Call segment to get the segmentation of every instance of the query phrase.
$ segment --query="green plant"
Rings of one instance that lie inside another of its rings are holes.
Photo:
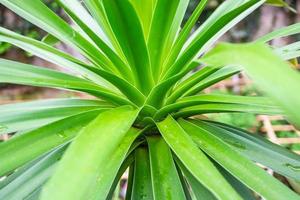
[[[127,199],[222,199],[226,200],[255,199],[251,190],[270,200],[300,199],[298,195],[256,165],[260,163],[289,178],[300,181],[300,161],[299,156],[260,137],[249,134],[242,129],[201,118],[205,113],[240,112],[271,114],[284,114],[299,125],[299,95],[294,91],[300,91],[299,76],[283,59],[295,58],[299,53],[299,42],[273,51],[263,43],[274,38],[299,33],[300,25],[296,24],[274,32],[253,43],[241,45],[221,44],[206,54],[214,42],[229,29],[266,1],[262,0],[227,0],[190,36],[191,31],[208,0],[202,0],[181,30],[180,26],[189,1],[179,0],[148,0],[143,2],[136,0],[82,0],[58,0],[75,25],[71,26],[56,15],[39,0],[0,0],[1,3],[61,41],[79,51],[87,60],[80,60],[45,43],[0,28],[0,41],[11,43],[35,55],[74,72],[69,74],[26,64],[0,59],[0,82],[74,90],[92,95],[97,99],[54,99],[0,106],[1,133],[17,133],[9,140],[0,144],[0,176],[9,176],[0,183],[0,199],[80,200],[85,199],[111,199],[122,174],[129,168]],[[271,98],[210,94],[202,94],[204,89],[240,71],[242,66]],[[202,70],[190,74],[200,63],[208,64]],[[281,82],[274,87],[279,75]]]
[[[6,19],[7,18],[12,17],[12,16],[5,14],[7,13],[5,8],[1,4],[0,7],[0,26],[2,26],[10,29],[16,32],[35,39],[40,39],[44,37],[45,33],[44,31],[35,26],[29,22],[19,17],[15,17],[14,22],[15,23],[8,23],[5,21],[11,21]],[[61,9],[59,8],[57,3],[52,0],[44,0],[44,3],[55,12],[55,13],[60,14]],[[12,46],[8,43],[2,42],[0,42],[0,55],[5,53],[9,51]],[[31,56],[26,54],[25,54],[27,56]]]

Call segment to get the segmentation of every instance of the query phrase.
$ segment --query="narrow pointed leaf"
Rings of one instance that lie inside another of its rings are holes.
[[[300,127],[300,92],[300,75],[290,67],[288,63],[282,60],[269,48],[265,44],[256,43],[254,44],[221,44],[205,56],[202,61],[207,64],[216,66],[229,65],[237,65],[242,66],[253,79],[256,84],[268,95],[273,99],[276,104],[283,108],[291,121],[296,125]],[[276,84],[280,80],[280,84]]]
[[[193,123],[210,132],[214,133],[215,136],[221,139],[231,146],[232,148],[240,153],[249,159],[262,164],[268,167],[281,174],[300,181],[300,173],[296,170],[298,165],[300,167],[300,156],[280,146],[273,143],[258,135],[255,135],[244,130],[233,127],[225,124],[217,123],[197,121],[193,121]]]
[[[138,90],[128,82],[117,76],[111,73],[89,65],[80,61],[73,57],[63,52],[30,38],[22,36],[12,32],[5,29],[0,28],[0,33],[4,35],[0,35],[0,40],[11,43],[23,49],[48,61],[63,67],[67,69],[75,72],[79,72],[83,79],[84,78],[89,79],[100,85],[108,85],[103,79],[118,88],[122,92],[130,99],[134,101],[141,101],[142,96]],[[121,67],[126,67],[125,64]]]
[[[165,65],[164,71],[167,70],[170,65],[175,62],[177,58],[190,34],[197,21],[204,9],[208,1],[209,0],[201,0],[199,4],[197,6],[180,32],[169,55],[167,62]]]
[[[60,42],[59,39],[58,39],[52,35],[50,34],[48,34],[42,38],[42,42],[43,42],[51,46],[53,46]]]
[[[37,158],[32,161],[29,162],[20,167],[12,173],[4,178],[4,180],[0,181],[0,190],[5,187],[9,184],[15,180],[24,173],[40,161],[48,155],[51,153],[47,153],[49,154],[45,154]]]
[[[208,113],[224,113],[237,112],[246,113],[267,114],[272,115],[279,114],[283,114],[283,112],[280,108],[272,106],[263,106],[265,105],[260,106],[256,106],[244,104],[238,104],[222,103],[209,103],[207,104],[193,106],[185,108],[174,114],[175,119],[176,118],[183,117],[187,117]]]
[[[296,10],[292,7],[286,2],[284,1],[286,0],[267,0],[266,3],[273,6],[280,7],[285,7],[289,9],[291,11],[295,13],[297,13],[297,10]]]
[[[76,17],[77,18],[85,24],[89,29],[93,30],[94,34],[103,39],[104,42],[111,47],[113,47],[112,46],[109,39],[106,34],[102,28],[89,13],[85,8],[83,4],[80,2],[76,0],[58,0],[59,3],[67,8],[73,12]],[[76,21],[74,18],[72,19],[75,21]],[[85,27],[80,27],[83,28]]]
[[[171,151],[169,147],[161,137],[147,137],[149,147],[150,159],[152,180],[154,199],[158,200],[161,199],[165,199],[180,200],[185,199],[185,195],[180,181],[172,155]]]
[[[42,193],[41,199],[44,200],[52,199],[63,200],[80,200],[84,198],[88,199],[93,198],[100,194],[104,193],[108,194],[110,187],[101,187],[103,183],[102,180],[107,180],[107,176],[111,177],[112,175],[106,167],[110,164],[106,162],[113,156],[115,151],[121,143],[136,118],[138,112],[130,107],[125,106],[102,113],[82,130],[68,149],[63,158],[54,175],[46,185]],[[117,169],[116,172],[120,166],[114,165],[113,167]],[[65,180],[69,180],[69,184],[65,184]],[[105,200],[106,195],[100,197]],[[116,159],[122,161],[124,159],[120,158]],[[111,184],[114,179],[112,176]]]
[[[123,58],[124,55],[116,37],[114,34],[112,29],[107,18],[107,14],[106,13],[103,5],[103,1],[95,0],[83,0],[84,4],[89,12],[103,31],[108,38],[110,42],[113,46],[118,55]]]
[[[227,1],[223,1],[212,13],[200,26],[196,29],[188,39],[184,47],[185,48],[191,44],[191,42],[195,40],[195,39],[199,34],[207,29],[212,26],[215,22],[228,13],[233,10],[240,6],[246,0],[225,0]]]
[[[28,37],[23,36],[7,29],[0,27],[0,41],[7,42],[16,46],[20,48],[49,62],[57,65],[67,70],[70,70],[79,74],[89,79],[94,81],[96,83],[103,84],[103,80],[85,67],[85,63],[68,54],[57,49],[44,43]]]
[[[163,104],[164,102],[160,99],[164,99],[170,90],[176,83],[177,82],[183,78],[186,74],[193,69],[195,69],[200,64],[197,62],[192,62],[188,67],[187,69],[170,78],[163,81],[158,84],[153,88],[151,92],[148,96],[146,103],[156,108],[160,108]]]
[[[224,103],[241,104],[257,106],[273,106],[275,107],[274,103],[269,98],[257,96],[242,96],[234,95],[214,94],[200,94],[202,95],[198,95],[186,97],[179,100],[177,102],[181,104],[189,105],[207,103]]]
[[[9,133],[36,128],[53,122],[70,116],[94,110],[100,114],[101,110],[105,110],[113,107],[113,106],[104,102],[96,100],[69,99],[53,99],[51,100],[42,100],[22,103],[18,103],[1,105],[0,108],[1,115],[0,118],[0,124],[2,128],[0,130],[0,134]]]
[[[299,57],[300,53],[299,54],[300,46],[300,42],[296,42],[289,44],[275,49],[276,54],[278,54],[282,59],[287,60],[291,60],[291,59]]]
[[[179,72],[183,69],[196,57],[202,55],[206,50],[209,45],[215,41],[229,29],[249,14],[263,3],[263,1],[257,0],[251,0],[246,2],[240,6],[227,13],[216,21],[209,27],[198,34],[193,41],[186,49],[173,65],[169,69],[165,75],[163,79],[170,77]]]
[[[140,106],[144,103],[145,97],[133,84],[111,73],[100,69],[96,68],[89,67],[89,69],[103,78],[109,82],[123,93],[128,99],[129,100],[135,104]]]
[[[46,156],[21,174],[15,179],[6,186],[0,190],[0,199],[27,199],[33,193],[37,190],[44,185],[44,184],[53,173],[58,161],[62,156],[65,150],[65,147],[60,147]]]
[[[110,157],[109,161],[106,163],[104,168],[103,168],[100,176],[102,177],[101,180],[97,180],[100,182],[96,192],[93,198],[98,199],[105,199],[104,197],[108,195],[111,188],[116,178],[117,177],[121,177],[126,169],[126,162],[124,167],[121,163],[125,160],[126,156],[130,153],[129,150],[134,141],[141,132],[137,129],[132,128],[128,131],[124,137],[123,136],[122,142]],[[119,173],[120,168],[123,173]],[[125,161],[127,162],[131,160],[130,159]],[[128,162],[127,165],[128,167]]]
[[[225,66],[201,81],[193,87],[186,91],[187,92],[182,95],[185,96],[191,96],[196,94],[213,85],[232,76],[232,75],[237,74],[241,71],[241,69],[236,67],[230,66]]]
[[[213,193],[217,197],[221,199],[227,200],[237,199],[235,200],[241,199],[231,186],[229,185],[218,171],[211,162],[206,156],[196,145],[188,135],[172,117],[168,116],[164,121],[157,123],[157,125],[163,137],[173,151],[184,165],[193,175],[199,181]]]
[[[144,36],[147,42],[150,30],[151,23],[153,15],[153,11],[155,7],[156,1],[157,0],[149,0],[145,1],[137,0],[130,0],[130,1],[133,5],[137,13],[142,24],[144,35]]]
[[[94,32],[94,29],[90,29],[80,18],[81,17],[77,16],[75,12],[68,7],[68,5],[72,4],[75,0],[71,0],[72,2],[64,0],[60,0],[60,3],[64,9],[68,14],[78,25],[91,39],[104,54],[111,60],[115,67],[117,72],[125,79],[130,81],[134,80],[132,78],[132,73],[129,68],[127,64],[123,61],[105,41]],[[78,6],[74,6],[72,7],[76,7]],[[79,4],[79,2],[76,3]]]
[[[32,160],[37,157],[47,152],[56,147],[69,141],[77,135],[81,128],[96,117],[100,113],[96,112],[89,112],[87,113],[81,114],[64,119],[26,133],[20,135],[12,138],[6,142],[0,143],[0,162],[2,163],[0,167],[0,175],[3,175],[19,167],[27,162]]]
[[[283,27],[265,35],[257,39],[256,42],[268,42],[272,40],[277,38],[286,37],[292,35],[294,35],[300,33],[300,23],[294,23],[296,24],[291,24],[293,25]]]
[[[191,88],[193,87],[202,80],[209,76],[215,72],[217,71],[217,69],[213,67],[205,67],[192,75],[181,83],[176,87],[175,88],[173,92],[168,98],[166,103],[168,104],[173,103],[184,94]]]
[[[232,186],[240,195],[244,200],[256,200],[256,197],[254,196],[254,192],[253,192],[247,187],[232,175],[218,164],[218,163],[214,162],[215,165],[225,178]]]
[[[134,101],[136,100],[141,101],[142,96],[138,90],[128,82],[117,76],[111,73],[89,65],[85,63],[83,63],[79,60],[57,49],[53,48],[33,39],[19,35],[8,30],[0,28],[0,40],[11,43],[23,49],[48,61],[63,67],[67,69],[75,72],[79,72],[82,77],[83,78],[91,80],[100,85],[107,85],[107,83],[103,81],[103,79],[118,88],[122,92],[130,99]],[[126,67],[125,63],[122,68]]]
[[[217,200],[215,196],[205,187],[196,179],[182,163],[179,159],[176,159],[177,164],[181,167],[180,168],[183,172],[187,180],[190,185],[194,195],[195,195],[196,199],[197,200],[205,199],[206,200]]]
[[[251,97],[232,95],[226,95],[214,94],[210,95],[204,94],[200,94],[202,95],[198,95],[186,97],[180,99],[176,102],[172,104],[168,105],[164,107],[156,113],[155,118],[156,119],[160,119],[160,118],[165,116],[169,113],[175,112],[179,110],[181,110],[188,107],[200,105],[205,104],[216,103],[216,104],[220,103],[233,104],[239,104],[257,106],[266,106],[275,107],[275,106],[271,101],[270,99],[262,97]]]
[[[148,149],[144,148],[138,148],[135,152],[135,160],[134,173],[134,177],[132,189],[131,200],[139,199],[148,200],[153,200],[153,193],[151,181],[151,173],[150,164],[149,153]]]
[[[186,130],[189,135],[193,135],[194,140],[200,147],[204,151],[223,167],[238,179],[246,185],[267,199],[277,200],[281,200],[287,198],[293,200],[298,200],[299,196],[282,183],[273,177],[268,174],[262,169],[235,151],[231,149],[229,145],[224,142],[216,137],[211,133],[189,122],[184,120],[180,120],[180,125]]]
[[[186,9],[188,5],[188,0],[174,0],[170,1],[166,0],[157,0],[154,12],[148,41],[149,53],[151,61],[152,72],[156,82],[157,81],[161,72],[164,59],[168,54],[169,51],[173,45],[174,39],[178,31]]]
[[[143,32],[139,19],[134,9],[129,0],[103,0],[103,4],[108,17],[108,19],[113,30],[132,70],[136,81],[137,86],[144,94],[148,94],[153,84],[152,76],[151,75],[150,62],[147,49]]]
[[[9,8],[22,17],[25,18],[32,23],[38,26],[59,39],[71,45],[76,46],[80,49],[82,53],[88,57],[93,61],[102,67],[106,67],[110,62],[98,49],[73,29],[64,21],[59,17],[45,5],[42,1],[38,0],[31,0],[30,2],[26,2],[22,0],[16,0],[12,1],[8,0],[1,0],[0,3],[4,5]],[[108,70],[111,68],[107,68]]]
[[[127,169],[131,167],[134,161],[134,157],[133,154],[129,154],[123,162],[119,169],[117,174],[116,175],[109,192],[106,199],[112,199],[115,195],[118,199],[119,196],[120,188],[118,188],[118,187],[123,176]],[[131,178],[128,178],[128,180],[127,187],[131,187],[128,185],[130,185],[129,180]],[[127,176],[130,177],[130,175]],[[116,192],[117,194],[117,195],[115,194]]]
[[[86,92],[104,99],[110,99],[116,103],[125,104],[130,104],[127,100],[112,92],[104,88],[89,81],[64,73],[44,68],[26,64],[0,59],[0,82],[5,83],[11,83],[43,87],[60,88],[75,90],[78,90],[84,92]]]

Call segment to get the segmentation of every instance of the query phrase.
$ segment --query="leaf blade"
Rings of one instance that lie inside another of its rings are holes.
[[[137,86],[144,94],[148,94],[153,84],[151,73],[150,62],[142,28],[138,17],[135,10],[128,0],[103,0],[102,2],[111,26],[132,70],[134,75]]]
[[[48,69],[27,64],[23,64],[18,62],[11,61],[3,59],[0,59],[0,70],[1,68],[0,77],[0,82],[5,83],[14,83],[19,84],[36,86],[43,87],[58,88],[76,90],[89,93],[95,96],[105,99],[110,100],[115,103],[119,104],[133,104],[127,100],[119,95],[109,90],[90,81],[64,73],[53,70]]]
[[[171,199],[178,200],[185,199],[185,195],[177,172],[175,164],[172,157],[171,151],[168,146],[162,138],[156,137],[147,137],[147,141],[149,146],[150,161],[151,167],[152,187],[153,189],[154,199]]]
[[[238,179],[252,189],[257,192],[265,198],[270,199],[278,200],[283,199],[287,197],[290,199],[299,199],[299,196],[290,190],[283,184],[268,174],[263,170],[249,160],[245,158],[233,150],[225,143],[221,140],[217,139],[212,133],[206,131],[199,127],[194,125],[189,122],[184,120],[180,120],[181,125],[190,135],[192,134],[198,138],[197,143],[201,148],[217,162],[227,170]],[[265,187],[267,183],[268,187]],[[271,186],[272,190],[269,189]],[[255,177],[252,175],[255,174]]]
[[[261,87],[267,95],[269,95],[275,101],[277,105],[283,108],[288,117],[295,125],[300,127],[300,117],[299,113],[300,103],[300,94],[295,91],[300,91],[300,75],[295,71],[284,61],[279,58],[270,48],[263,44],[259,43],[255,43],[253,44],[238,44],[234,45],[230,44],[221,44],[205,56],[202,60],[204,63],[208,63],[216,66],[220,66],[230,64],[242,66],[253,79],[257,85]],[[222,60],[214,60],[222,57]],[[279,85],[278,80],[282,80]],[[273,87],[275,83],[277,87]]]
[[[92,44],[83,37],[83,36],[73,29],[64,21],[59,17],[52,11],[42,2],[38,0],[33,0],[29,2],[25,2],[21,0],[10,1],[8,0],[1,0],[0,3],[4,5],[9,8],[22,17],[25,18],[32,23],[38,26],[59,39],[73,46],[77,47],[83,54],[89,58],[96,64],[99,66],[104,67],[108,70],[112,70],[111,68],[110,61]]]
[[[150,166],[149,153],[147,148],[142,147],[137,149],[135,152],[135,158],[134,173],[134,177],[131,196],[131,199],[139,199],[152,200],[153,198],[153,191],[151,183],[151,173]]]
[[[13,170],[31,160],[43,154],[56,147],[69,141],[76,136],[80,129],[86,124],[99,114],[98,112],[91,112],[77,115],[64,119],[34,130],[12,138],[6,142],[0,143],[0,153],[1,157],[0,160],[2,164],[0,168],[0,175],[3,175]]]
[[[237,193],[233,189],[225,180],[205,155],[202,151],[197,148],[195,143],[192,140],[172,117],[168,116],[164,121],[157,123],[157,125],[163,137],[170,147],[191,173],[217,197],[221,199],[241,199]]]
[[[300,166],[300,157],[292,152],[284,148],[269,141],[262,137],[247,132],[241,129],[238,129],[228,125],[214,122],[205,121],[205,122],[200,121],[192,122],[196,124],[201,125],[201,127],[214,133],[216,137],[223,139],[227,143],[234,149],[249,159],[262,164],[266,166],[283,175],[287,176],[296,180],[300,180],[300,175],[289,166]]]
[[[101,169],[105,169],[107,160],[118,146],[135,120],[138,113],[137,111],[128,106],[124,106],[106,112],[100,115],[84,129],[82,130],[80,134],[72,144],[64,156],[55,174],[47,184],[42,193],[41,200],[54,199],[73,199],[73,200],[85,198],[92,198],[97,195],[96,191],[101,191],[101,187],[102,179],[108,178],[106,177],[111,175]],[[108,194],[110,187],[102,189]],[[69,184],[65,184],[65,180],[71,180]],[[59,192],[58,187],[60,191],[63,187],[64,193]],[[118,123],[115,122],[115,118],[119,119]],[[76,157],[81,159],[74,159],[74,155]],[[104,199],[107,197],[105,196],[100,197]],[[77,175],[73,176],[75,172]]]

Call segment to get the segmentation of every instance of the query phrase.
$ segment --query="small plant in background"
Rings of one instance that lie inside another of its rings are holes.
[[[47,43],[18,34],[0,27],[0,40],[19,47],[30,53],[69,70],[69,74],[22,63],[0,59],[0,82],[72,90],[95,96],[90,99],[54,99],[0,106],[0,133],[16,133],[7,141],[0,144],[0,175],[6,177],[0,184],[0,199],[29,199],[56,200],[111,199],[124,171],[129,168],[129,175],[126,199],[220,199],[224,200],[255,199],[253,191],[268,200],[299,200],[300,196],[256,165],[256,162],[268,167],[280,174],[296,181],[300,180],[300,160],[299,156],[258,136],[252,135],[243,129],[204,118],[204,114],[233,112],[244,113],[282,114],[299,126],[299,83],[299,76],[286,61],[299,55],[300,44],[296,42],[285,47],[271,49],[264,44],[273,39],[299,33],[300,25],[296,24],[273,32],[250,44],[220,44],[209,51],[220,36],[264,3],[264,0],[228,0],[221,4],[210,17],[191,34],[192,30],[208,1],[201,1],[183,27],[181,26],[189,1],[181,0],[148,0],[143,2],[136,0],[57,0],[76,26],[71,26],[53,12],[41,0],[0,0],[2,4],[49,33],[49,37],[71,46],[87,59],[81,60],[53,47]],[[243,68],[263,90],[268,97],[215,94],[203,94],[204,89],[241,71]],[[201,70],[191,73],[199,65],[203,66]]]
[[[10,44],[6,43],[0,42],[0,54],[2,54],[6,52],[11,46]]]

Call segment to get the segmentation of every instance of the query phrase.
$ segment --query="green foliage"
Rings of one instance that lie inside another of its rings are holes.
[[[255,164],[260,163],[287,177],[300,181],[300,157],[295,154],[260,137],[239,128],[209,120],[202,115],[212,113],[285,114],[292,122],[299,123],[299,75],[281,58],[293,57],[281,49],[271,49],[262,43],[274,38],[299,33],[298,25],[282,29],[250,44],[222,44],[207,53],[223,34],[263,4],[264,0],[226,0],[192,33],[193,27],[209,1],[202,0],[186,23],[182,23],[189,1],[146,0],[147,7],[136,0],[57,0],[58,4],[63,8],[73,22],[72,27],[39,0],[0,0],[2,4],[47,32],[48,36],[41,41],[0,28],[0,41],[14,45],[32,54],[67,69],[70,73],[53,70],[6,60],[0,60],[0,83],[14,83],[39,87],[59,88],[92,95],[95,99],[63,99],[36,101],[0,106],[0,134],[13,133],[14,137],[0,144],[0,176],[7,176],[0,184],[0,197],[4,199],[78,200],[87,199],[112,199],[122,174],[129,167],[129,176],[126,199],[208,199],[254,199],[254,192],[269,200],[300,199],[298,195]],[[243,70],[247,71],[266,96],[242,96],[226,94],[204,94],[204,89]],[[78,51],[85,59],[75,58],[51,45],[61,41]],[[282,48],[296,53],[299,49],[296,43]],[[202,69],[192,74],[201,63]]]
[[[253,128],[258,126],[259,125],[256,118],[256,114],[254,113],[215,113],[211,114],[208,114],[208,117],[212,120],[217,121],[231,125],[247,130],[253,129]],[[241,95],[251,95],[256,94],[258,93],[255,88],[251,85],[247,86],[240,91]],[[232,94],[236,93],[234,92],[229,89],[230,90],[223,91],[217,90],[213,90],[212,93],[217,94]]]
[[[255,83],[261,86],[267,94],[283,108],[289,119],[295,123],[300,128],[300,118],[298,110],[294,108],[300,108],[300,94],[294,91],[300,91],[300,74],[296,71],[286,62],[285,62],[273,53],[266,45],[258,43],[252,43],[254,44],[239,45],[225,44],[221,44],[212,51],[200,59],[207,64],[217,66],[232,65],[236,65],[244,67],[250,76],[254,78]],[[262,56],[255,59],[251,59],[252,55],[258,53]],[[276,88],[271,83],[275,83],[279,80],[283,80]]]
[[[38,27],[16,15],[15,17],[14,15],[16,23],[11,24],[7,24],[5,23],[7,19],[3,16],[2,15],[2,19],[0,15],[0,25],[6,27],[7,27],[18,33],[20,33],[29,37],[35,39],[39,40],[46,36],[44,31]],[[54,0],[45,0],[46,5],[50,8],[55,12],[59,14],[61,14],[61,10],[62,10]],[[12,45],[8,43],[2,42],[0,42],[0,55],[5,53],[9,51],[11,49]],[[24,52],[26,56],[31,56],[33,55],[28,52]],[[2,10],[5,14],[5,8],[2,8]]]
[[[292,11],[296,13],[298,12],[294,9],[295,8],[290,7],[288,3],[286,2],[284,1],[286,0],[267,0],[266,3],[267,3],[274,6],[282,7],[286,7]]]
[[[2,54],[6,52],[11,46],[9,43],[1,42],[0,43],[0,54]]]

